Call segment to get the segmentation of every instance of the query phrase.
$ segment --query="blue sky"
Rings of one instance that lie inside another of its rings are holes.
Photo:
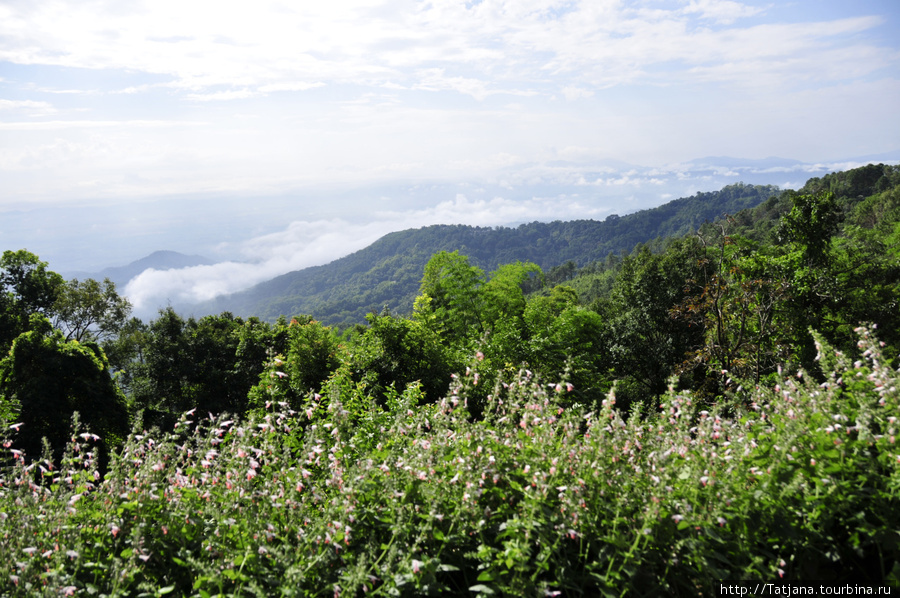
[[[596,218],[656,205],[668,199],[756,176],[748,170],[698,170],[695,159],[708,156],[785,157],[804,164],[770,173],[772,184],[795,185],[855,158],[900,151],[900,3],[892,0],[761,2],[722,0],[621,1],[609,0],[358,0],[327,2],[172,0],[1,0],[0,13],[0,233],[5,248],[29,247],[57,269],[89,269],[125,263],[157,249],[172,249],[231,261],[229,266],[146,283],[174,297],[204,297],[243,286],[275,274],[340,257],[391,230],[440,222],[497,225],[540,219]],[[134,298],[150,302],[135,284]]]

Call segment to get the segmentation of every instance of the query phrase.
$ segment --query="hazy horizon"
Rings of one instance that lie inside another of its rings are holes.
[[[328,4],[176,2],[165,0],[127,3],[11,0],[0,5],[0,230],[5,249],[29,248],[58,271],[97,271],[165,248],[234,264],[150,280],[131,289],[137,301],[150,303],[172,296],[200,298],[234,290],[287,271],[336,259],[394,230],[436,224],[507,225],[525,221],[588,218],[628,213],[739,181],[794,187],[815,176],[852,167],[864,156],[896,156],[900,146],[900,4],[892,0],[766,2],[761,0],[479,0],[351,0]],[[733,156],[736,160],[710,165],[709,156]]]

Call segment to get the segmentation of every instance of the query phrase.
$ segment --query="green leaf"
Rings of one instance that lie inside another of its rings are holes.
[[[492,575],[489,571],[484,571],[479,574],[477,581],[493,581],[494,577]]]
[[[433,535],[434,539],[440,541],[444,541],[445,537],[443,533],[439,530],[434,530]]]
[[[157,595],[165,595],[170,593],[174,591],[175,587],[174,585],[170,585],[159,589],[158,591],[157,589]]]
[[[120,557],[124,559],[126,559],[130,558],[133,554],[133,549],[129,548],[125,548],[127,549],[123,549],[120,553]]]

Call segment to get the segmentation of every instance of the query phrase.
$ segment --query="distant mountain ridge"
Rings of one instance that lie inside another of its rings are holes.
[[[164,270],[184,268],[201,265],[210,265],[215,263],[214,261],[199,255],[188,255],[173,251],[161,250],[123,266],[108,267],[96,273],[79,272],[71,273],[66,278],[92,278],[98,280],[108,278],[113,281],[120,290],[132,279],[148,269]]]
[[[630,251],[636,244],[689,233],[705,222],[755,206],[781,192],[776,186],[737,183],[715,192],[702,193],[671,201],[661,206],[623,216],[611,215],[603,221],[585,220],[545,223],[535,222],[514,228],[437,225],[391,233],[366,248],[327,264],[288,273],[238,293],[222,296],[188,309],[198,316],[226,311],[242,316],[255,316],[268,320],[308,313],[326,324],[344,326],[364,322],[366,314],[386,308],[395,313],[409,313],[418,290],[425,264],[436,252],[457,250],[470,258],[471,263],[489,271],[504,263],[529,260],[546,269],[571,261],[580,266],[605,258],[608,254]]]

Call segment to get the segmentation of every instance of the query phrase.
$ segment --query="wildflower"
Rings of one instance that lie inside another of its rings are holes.
[[[414,559],[412,561],[412,568],[414,573],[418,573],[424,563],[421,561]]]
[[[8,427],[8,429],[13,429],[11,430],[19,431],[19,428],[23,425],[23,421],[19,423],[13,424]]]
[[[37,551],[37,547],[28,547],[23,549],[21,550],[30,556],[31,556]]]

